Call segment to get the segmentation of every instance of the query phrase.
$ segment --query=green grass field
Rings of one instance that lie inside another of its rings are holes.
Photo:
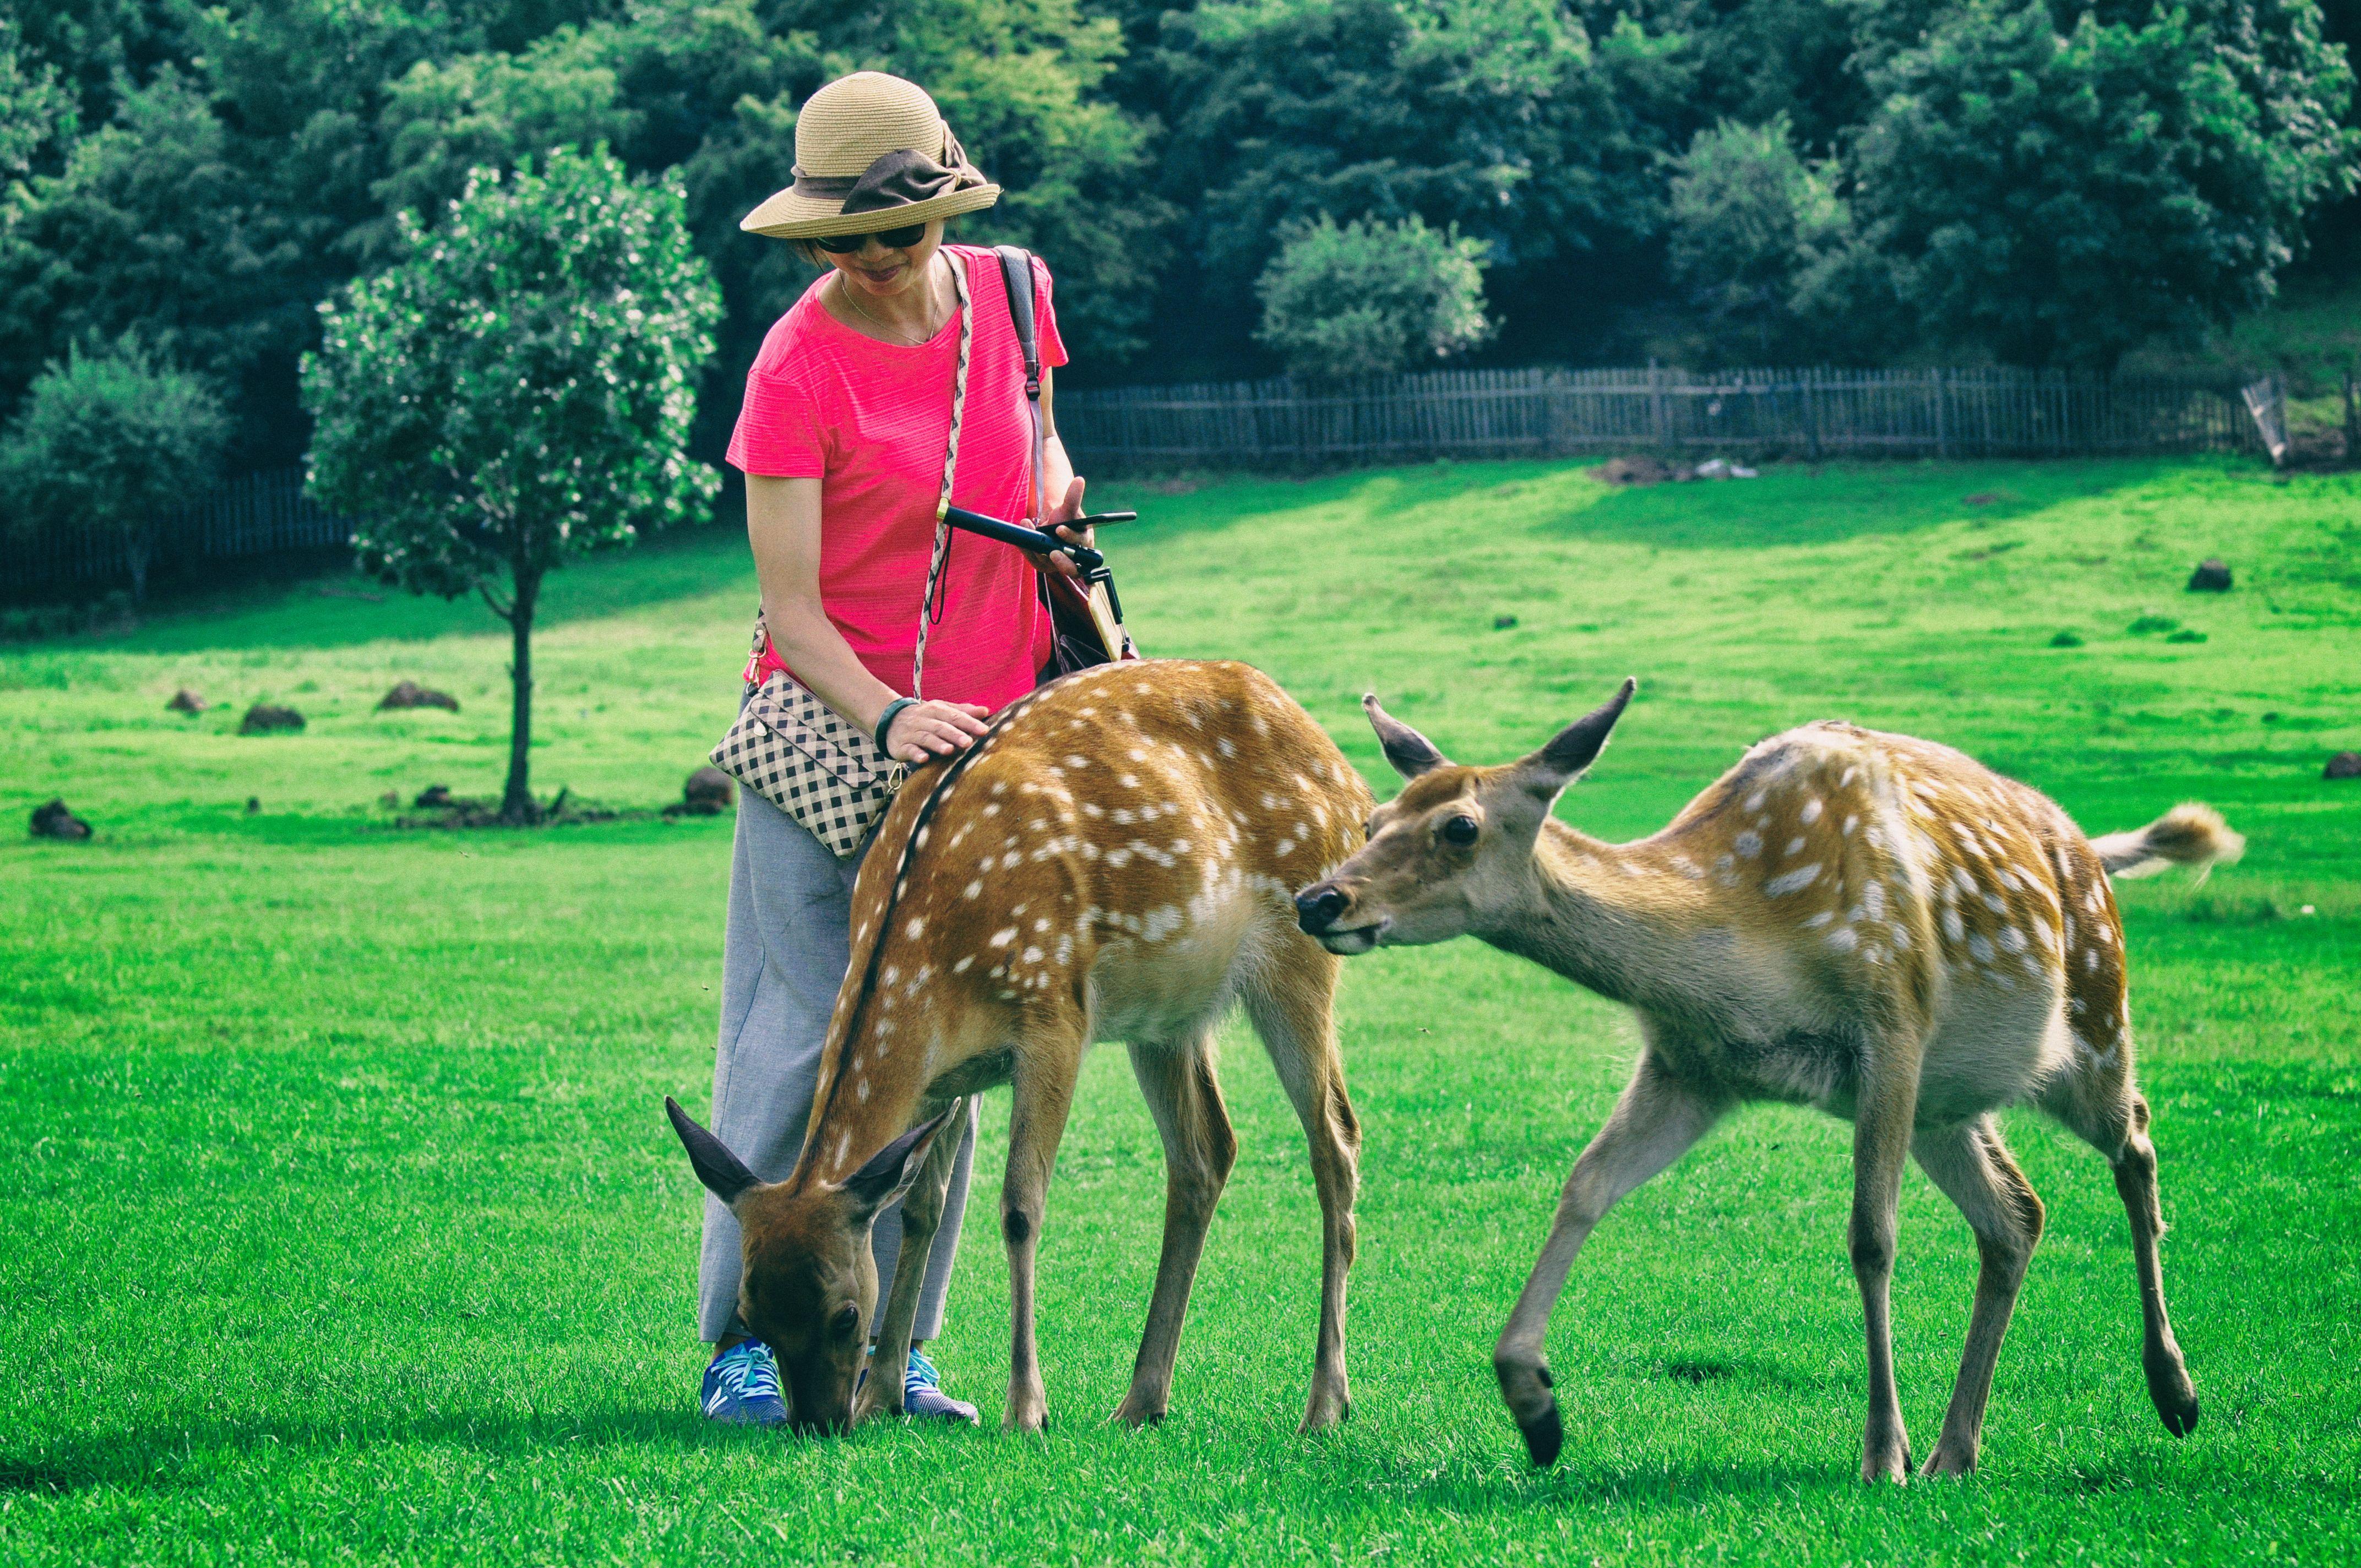
[[[2325,756],[2361,740],[2361,482],[2213,461],[1780,468],[1753,482],[1609,492],[1572,465],[1466,466],[1098,497],[1151,520],[1112,540],[1137,633],[1156,653],[1242,656],[1272,672],[1376,774],[1354,699],[1368,686],[1465,761],[1523,751],[1635,673],[1642,696],[1566,815],[1615,838],[1648,832],[1760,736],[1839,716],[1952,742],[2054,794],[2094,832],[2202,797],[2253,839],[2242,865],[2125,888],[2135,1009],[2164,1168],[2167,1279],[2206,1420],[2177,1442],[2147,1406],[2125,1222],[2098,1158],[2030,1114],[2010,1133],[2051,1214],[1998,1374],[1979,1479],[1872,1491],[1855,1480],[1865,1375],[1846,1248],[1847,1129],[1798,1110],[1747,1110],[1608,1219],[1581,1258],[1551,1338],[1568,1442],[1554,1471],[1532,1473],[1494,1393],[1488,1355],[1573,1156],[1604,1114],[1635,1046],[1616,1009],[1473,943],[1356,960],[1343,997],[1345,1057],[1367,1131],[1347,1427],[1297,1439],[1315,1310],[1318,1219],[1297,1129],[1249,1034],[1234,1032],[1226,1078],[1244,1149],[1200,1277],[1169,1423],[1137,1434],[1100,1425],[1123,1391],[1152,1274],[1163,1184],[1155,1135],[1118,1051],[1093,1055],[1049,1198],[1040,1310],[1052,1432],[1005,1438],[1005,1275],[982,1179],[941,1358],[986,1427],[809,1442],[703,1426],[690,1310],[697,1190],[658,1109],[667,1091],[701,1108],[709,1080],[730,821],[626,820],[529,832],[398,832],[381,793],[496,794],[506,747],[502,630],[470,602],[353,599],[353,580],[299,585],[157,616],[137,634],[0,650],[0,804],[12,822],[56,793],[99,827],[89,845],[0,841],[0,1559],[11,1563],[1274,1561],[2343,1562],[2361,1552],[2361,784],[2322,782]],[[667,802],[728,718],[753,586],[741,539],[677,539],[556,578],[543,634],[535,785],[634,808]],[[1968,1316],[1975,1252],[1958,1216],[1914,1169],[1905,1185],[1894,1307],[1904,1403],[1920,1454],[1931,1445]],[[301,736],[237,738],[237,711],[265,696],[307,711]],[[402,675],[456,691],[462,713],[371,711]],[[2183,593],[2191,564],[2220,553],[2239,573],[2226,598]],[[162,711],[181,684],[227,706],[190,720]],[[993,1097],[983,1164],[995,1171],[1007,1101]]]

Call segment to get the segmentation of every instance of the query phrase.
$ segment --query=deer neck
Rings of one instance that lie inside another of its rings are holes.
[[[864,1028],[860,1038],[834,1056],[824,1068],[797,1174],[828,1182],[840,1182],[918,1120],[927,1076],[908,1060],[895,1060],[898,1034],[880,1036]],[[913,1041],[899,1047],[905,1053],[916,1047]]]
[[[1634,1005],[1676,1005],[1701,938],[1714,927],[1701,878],[1672,854],[1648,842],[1618,846],[1591,839],[1553,818],[1544,822],[1531,860],[1531,882],[1526,905],[1480,934],[1494,946],[1532,959],[1610,999]]]

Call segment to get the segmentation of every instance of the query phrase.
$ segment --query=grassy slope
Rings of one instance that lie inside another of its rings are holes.
[[[1216,488],[1159,500],[1118,555],[1140,637],[1157,652],[1244,655],[1271,670],[1373,768],[1351,701],[1367,685],[1461,756],[1506,756],[1636,672],[1643,696],[1568,814],[1613,836],[1647,831],[1760,734],[1831,713],[1955,741],[2054,793],[2095,829],[2201,795],[2255,837],[2243,866],[2128,890],[2136,1003],[2165,1163],[2169,1279],[2208,1424],[2175,1443],[2146,1407],[2123,1218],[2095,1157],[2029,1116],[2012,1134],[2052,1216],[1997,1382],[1982,1481],[1872,1494],[1852,1483],[1863,1378],[1843,1236],[1844,1130],[1793,1110],[1748,1111],[1612,1216],[1584,1255],[1552,1338],[1570,1441],[1555,1472],[1524,1472],[1485,1364],[1568,1160],[1613,1096],[1632,1037],[1612,1008],[1472,944],[1359,960],[1347,977],[1345,1048],[1368,1135],[1354,1320],[1356,1420],[1311,1442],[1291,1435],[1312,1340],[1317,1223],[1297,1133],[1246,1035],[1227,1075],[1245,1152],[1201,1277],[1170,1424],[1134,1436],[1095,1424],[1120,1393],[1152,1269],[1162,1182],[1152,1131],[1116,1052],[1094,1056],[1052,1193],[1041,1312],[1056,1431],[1045,1441],[884,1431],[817,1445],[704,1431],[689,1409],[693,1183],[651,1109],[661,1091],[703,1092],[728,843],[726,821],[446,836],[385,832],[379,792],[496,787],[504,748],[500,641],[479,608],[282,593],[159,621],[132,638],[0,654],[0,806],[14,814],[60,791],[104,830],[82,848],[0,841],[0,1556],[11,1561],[672,1560],[1598,1558],[2330,1560],[2355,1552],[2361,1036],[2351,1012],[2361,897],[2361,792],[2318,782],[2324,752],[2361,741],[2360,480],[2268,477],[2235,463],[1782,469],[1754,483],[1609,494],[1566,466],[1479,466]],[[735,542],[703,538],[562,577],[544,638],[538,780],[627,806],[669,799],[726,717],[752,579]],[[1905,1408],[1929,1445],[1966,1318],[1974,1255],[1957,1216],[1913,1174],[1895,1295]],[[983,1182],[944,1358],[995,1420],[1005,1298]],[[292,699],[314,720],[302,737],[238,740],[232,713],[174,720],[159,706],[180,683],[225,700]],[[401,674],[459,691],[465,712],[374,716],[368,704]],[[2241,571],[2227,599],[2180,593],[2190,562],[2219,551]],[[2144,611],[2201,626],[2202,645],[2125,633]]]

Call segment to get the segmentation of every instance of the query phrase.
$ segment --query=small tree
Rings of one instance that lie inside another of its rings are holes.
[[[1724,363],[1751,355],[1769,360],[1794,342],[1793,298],[1799,277],[1840,242],[1849,229],[1849,216],[1825,171],[1806,164],[1793,146],[1784,115],[1757,128],[1726,121],[1697,134],[1686,154],[1675,161],[1669,196],[1668,262],[1715,332],[1748,339],[1744,351],[1734,354],[1722,343]]]
[[[34,382],[0,452],[0,510],[22,526],[46,526],[104,538],[120,550],[128,570],[134,602],[142,603],[163,520],[216,484],[230,422],[219,400],[201,378],[163,362],[134,339],[126,338],[102,353],[71,349],[64,364],[53,363]]]
[[[683,453],[695,411],[694,387],[720,306],[708,270],[690,247],[678,186],[634,181],[603,148],[586,155],[560,148],[537,171],[529,160],[507,179],[480,169],[434,231],[402,214],[402,260],[324,307],[323,346],[302,364],[303,400],[317,423],[310,454],[312,494],[355,519],[363,569],[413,591],[452,598],[474,590],[512,629],[512,727],[502,819],[527,822],[536,815],[528,787],[533,617],[544,576],[576,554],[619,544],[691,515],[717,493],[718,477]]]
[[[1295,223],[1282,229],[1282,248],[1256,283],[1265,311],[1257,339],[1284,358],[1292,373],[1315,378],[1342,378],[1399,372],[1470,349],[1488,338],[1493,329],[1483,310],[1484,243],[1430,228],[1415,214],[1399,225],[1356,220],[1343,226],[1323,213],[1314,224]]]

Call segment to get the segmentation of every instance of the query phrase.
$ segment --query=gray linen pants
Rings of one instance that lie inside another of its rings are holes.
[[[849,963],[851,894],[862,854],[840,861],[799,823],[759,795],[741,790],[726,930],[722,1003],[712,1101],[711,1130],[763,1181],[781,1180],[791,1172],[801,1151],[829,1024]],[[735,1313],[741,1269],[740,1229],[726,1207],[707,1195],[698,1277],[698,1332],[707,1343],[746,1332]],[[929,1254],[914,1338],[938,1338],[971,1177],[976,1126],[972,1103],[942,1219]],[[877,1311],[881,1320],[899,1255],[902,1234],[898,1203],[879,1214],[872,1243],[880,1281]]]

